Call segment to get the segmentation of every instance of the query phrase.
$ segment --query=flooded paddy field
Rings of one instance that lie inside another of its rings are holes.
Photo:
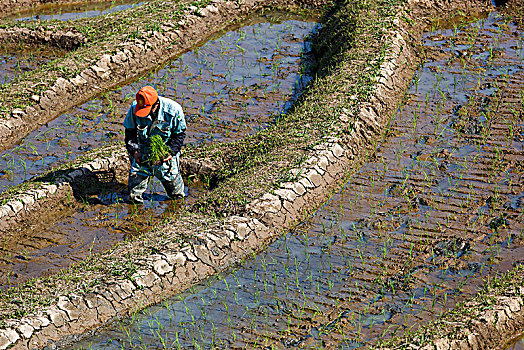
[[[308,79],[303,70],[307,63],[302,56],[305,49],[304,39],[316,26],[316,22],[280,14],[253,18],[243,26],[227,30],[199,47],[135,82],[112,91],[65,114],[43,126],[31,134],[19,145],[0,154],[3,175],[0,179],[0,188],[4,190],[41,174],[52,166],[71,160],[91,149],[123,138],[122,121],[137,91],[144,85],[152,85],[164,96],[173,98],[182,105],[188,122],[186,142],[193,144],[231,141],[255,132],[272,121],[274,117],[287,108]],[[93,252],[111,247],[114,243],[138,232],[144,232],[158,223],[175,215],[180,206],[189,205],[205,190],[202,184],[187,179],[188,196],[184,202],[168,201],[158,181],[151,183],[144,208],[122,203],[128,169],[121,169],[108,187],[86,196],[66,199],[59,211],[48,213],[35,224],[30,222],[19,229],[17,242],[3,242],[0,264],[0,284],[7,286],[65,267]]]
[[[0,153],[0,190],[16,185],[39,174],[60,162],[71,160],[93,148],[123,137],[122,121],[136,93],[142,86],[152,85],[163,95],[174,99],[182,105],[188,124],[186,143],[195,144],[220,141],[227,142],[257,131],[290,105],[294,95],[307,81],[308,77],[303,70],[307,63],[301,57],[304,47],[304,39],[316,25],[314,21],[303,21],[287,17],[281,13],[276,15],[253,19],[242,28],[228,31],[174,60],[161,69],[143,77],[138,81],[107,93],[62,115],[33,132],[17,146]]]
[[[26,280],[49,274],[82,260],[87,256],[109,248],[118,242],[147,231],[162,221],[171,219],[177,216],[184,206],[190,206],[205,190],[201,183],[189,180],[185,192],[186,196],[184,200],[173,201],[166,196],[159,181],[150,182],[143,205],[127,204],[124,200],[123,191],[127,187],[121,183],[128,180],[121,179],[121,182],[115,182],[108,186],[108,193],[103,191],[94,195],[87,195],[80,198],[68,198],[57,204],[54,211],[39,216],[39,221],[32,216],[23,222],[17,233],[18,240],[3,242],[0,259],[0,289],[11,287]]]
[[[524,95],[523,91],[524,75],[522,35],[514,25],[493,11],[487,18],[469,25],[427,33],[423,40],[428,61],[416,72],[404,103],[389,126],[383,142],[377,142],[376,152],[336,195],[308,221],[269,246],[267,250],[228,273],[209,280],[165,302],[105,328],[94,337],[76,344],[73,348],[113,349],[120,348],[181,348],[185,349],[216,348],[358,348],[425,323],[478,291],[485,278],[524,263]]]
[[[121,11],[144,4],[144,1],[132,0],[114,0],[116,1],[92,2],[82,3],[82,2],[67,4],[46,4],[34,7],[28,10],[19,11],[9,16],[8,19],[19,21],[40,20],[56,20],[65,21],[83,18],[95,17]]]

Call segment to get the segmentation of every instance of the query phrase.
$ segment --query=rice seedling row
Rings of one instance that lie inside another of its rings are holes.
[[[31,47],[21,42],[16,45],[5,43],[0,46],[0,84],[4,84],[10,82],[17,76],[38,68],[38,66],[63,55],[64,52],[43,47]]]
[[[3,177],[0,181],[0,189],[4,190],[29,179],[41,173],[52,165],[73,159],[89,149],[120,138],[123,131],[122,120],[136,92],[141,86],[150,84],[156,87],[162,95],[176,99],[183,107],[190,126],[188,130],[188,143],[196,143],[233,140],[254,132],[268,123],[289,104],[296,91],[307,82],[306,64],[299,66],[303,38],[314,26],[313,22],[301,22],[290,20],[285,23],[270,25],[261,23],[253,24],[247,28],[229,32],[219,39],[214,40],[172,62],[165,67],[141,78],[135,82],[105,94],[64,114],[33,132],[18,145],[0,154]],[[261,22],[263,17],[252,21]]]

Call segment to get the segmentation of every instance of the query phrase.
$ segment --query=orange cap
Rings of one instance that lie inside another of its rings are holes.
[[[136,116],[141,117],[147,117],[151,110],[152,106],[158,99],[158,93],[152,86],[146,86],[140,89],[136,95],[136,99],[137,103],[134,112]]]

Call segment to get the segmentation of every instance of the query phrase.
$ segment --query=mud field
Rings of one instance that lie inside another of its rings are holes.
[[[239,269],[209,280],[165,302],[115,324],[95,337],[75,345],[74,349],[167,346],[178,348],[359,348],[404,332],[428,321],[476,293],[485,278],[524,263],[524,180],[524,131],[522,83],[524,78],[522,41],[515,25],[494,12],[479,21],[452,29],[439,29],[425,34],[423,41],[427,62],[416,72],[403,104],[388,127],[386,136],[369,160],[329,202],[308,221],[286,235]],[[519,349],[519,341],[508,349]]]
[[[432,326],[435,321],[454,326],[467,324],[447,318],[450,311],[456,315],[506,278],[521,279],[524,263],[524,56],[521,9],[480,0],[458,4],[418,1],[333,1],[261,4],[251,1],[223,1],[110,3],[92,10],[79,3],[80,11],[60,5],[24,10],[4,22],[2,35],[22,35],[48,43],[37,51],[8,42],[1,71],[3,97],[16,97],[0,107],[0,113],[11,115],[1,123],[4,140],[21,140],[14,145],[4,142],[0,156],[0,349],[51,348],[93,349],[140,348],[268,348],[349,349],[367,347],[403,348],[401,344],[422,344],[428,349],[483,348],[522,349],[523,303],[520,284],[508,315],[512,325],[499,329],[499,315],[474,330],[490,340],[483,346],[450,342],[454,335]],[[181,103],[188,122],[188,134],[181,158],[187,198],[170,202],[157,181],[149,185],[144,206],[124,204],[128,164],[122,144],[122,120],[139,87],[152,84],[160,93]],[[131,31],[122,45],[120,33],[99,38],[101,57],[86,59],[84,49],[97,41],[85,18],[129,23],[151,9],[162,12],[169,8],[163,22],[146,33],[151,41]],[[197,31],[234,8],[233,23],[186,45]],[[149,57],[155,69],[130,73],[126,67]],[[48,28],[59,28],[55,35],[70,38],[67,47],[53,44],[57,36],[38,37]],[[509,300],[511,294],[499,290],[493,302]],[[167,62],[163,59],[171,49],[185,52]],[[141,48],[118,50],[132,42]],[[449,337],[449,347],[444,346],[439,336]],[[45,107],[53,96],[58,107]],[[22,93],[8,90],[32,85]],[[298,10],[305,3],[318,10]],[[27,123],[33,107],[35,124]],[[292,13],[280,9],[296,6]]]

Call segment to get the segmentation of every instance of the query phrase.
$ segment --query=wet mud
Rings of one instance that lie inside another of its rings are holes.
[[[82,3],[81,2],[70,4],[48,4],[37,6],[28,10],[20,10],[10,15],[8,19],[20,21],[39,20],[56,20],[65,21],[83,18],[95,17],[126,10],[127,9],[142,5],[144,2],[136,0],[126,1],[120,0],[118,1],[92,2]]]
[[[161,221],[175,218],[184,206],[190,206],[205,190],[200,182],[186,181],[186,198],[182,200],[171,200],[166,196],[160,183],[155,180],[150,183],[142,205],[126,203],[125,185],[117,182],[106,185],[106,192],[99,189],[95,194],[84,195],[80,198],[64,198],[61,203],[57,203],[55,209],[45,214],[30,215],[18,224],[17,240],[5,241],[0,251],[0,289],[12,287],[31,278],[46,276],[83,259],[87,256],[107,249],[119,242],[148,231]]]
[[[350,179],[347,186],[307,222],[269,246],[267,250],[231,272],[209,280],[161,304],[116,323],[93,337],[77,344],[73,348],[107,348],[164,346],[185,349],[208,348],[357,348],[404,332],[426,322],[476,293],[486,277],[524,263],[524,97],[523,92],[524,72],[521,34],[513,23],[494,12],[485,19],[467,26],[427,33],[424,37],[424,49],[428,59],[415,75],[404,103],[388,127],[384,141],[377,143],[376,153]]]
[[[202,46],[137,81],[106,94],[99,99],[87,103],[43,126],[25,139],[22,144],[0,154],[3,173],[0,182],[2,190],[31,178],[39,176],[50,167],[75,158],[93,148],[123,138],[123,118],[137,91],[144,85],[153,85],[161,95],[173,98],[182,105],[188,122],[186,142],[196,145],[208,142],[227,142],[243,137],[264,127],[277,115],[287,108],[309,78],[304,73],[306,63],[302,57],[305,37],[317,24],[279,13],[252,19],[242,27],[223,32]],[[145,205],[137,207],[123,203],[127,178],[127,169],[119,169],[106,186],[89,191],[83,189],[39,220],[30,215],[19,225],[17,242],[5,241],[1,250],[0,267],[0,284],[5,287],[63,268],[95,251],[106,249],[130,235],[146,231],[158,223],[175,215],[181,206],[189,206],[205,191],[204,186],[193,178],[186,179],[188,197],[182,202],[168,200],[160,184],[155,180],[149,190]]]

